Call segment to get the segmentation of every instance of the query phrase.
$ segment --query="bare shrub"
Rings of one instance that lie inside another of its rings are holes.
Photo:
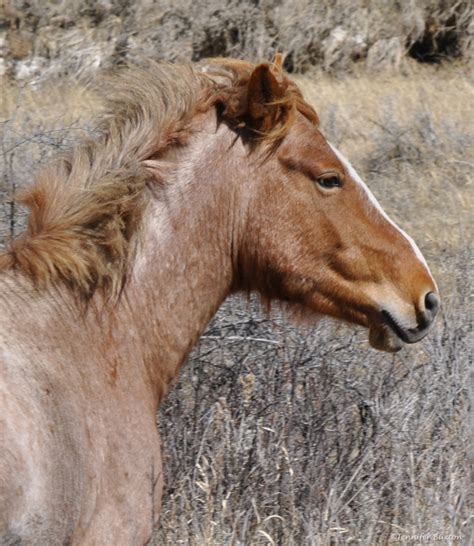
[[[367,350],[360,335],[322,322],[316,329],[296,332],[276,319],[269,321],[254,315],[248,321],[238,301],[223,309],[206,334],[160,414],[159,422],[165,441],[167,488],[165,511],[156,544],[268,544],[271,538],[275,544],[347,544],[350,540],[369,545],[387,543],[398,528],[411,533],[466,534],[468,521],[465,466],[469,436],[466,423],[468,374],[466,366],[468,332],[454,309],[446,309],[433,338],[404,356],[383,356]],[[452,323],[461,327],[454,334]]]

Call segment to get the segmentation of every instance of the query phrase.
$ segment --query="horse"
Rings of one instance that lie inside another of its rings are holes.
[[[171,386],[193,345],[226,297],[233,293],[258,293],[265,302],[277,301],[368,328],[370,345],[378,350],[395,351],[426,336],[440,305],[439,291],[423,256],[413,240],[389,218],[344,155],[321,135],[317,114],[282,68],[282,58],[277,55],[273,61],[259,64],[231,59],[213,59],[189,66],[148,62],[124,68],[100,86],[106,96],[97,134],[55,159],[38,174],[32,186],[17,198],[30,209],[26,230],[0,254],[0,544],[140,545],[148,542],[158,519],[162,494],[162,463],[155,415],[161,399]]]

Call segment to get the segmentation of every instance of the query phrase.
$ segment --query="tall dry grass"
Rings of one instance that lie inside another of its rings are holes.
[[[413,535],[442,535],[446,540],[425,543],[472,544],[473,496],[469,487],[474,455],[469,408],[472,401],[472,227],[473,194],[472,75],[468,66],[418,69],[409,75],[380,75],[377,79],[363,73],[333,77],[318,71],[298,81],[321,115],[323,132],[346,153],[391,215],[418,241],[439,282],[444,306],[433,333],[426,340],[395,355],[384,355],[367,348],[367,333],[324,320],[316,325],[294,328],[276,308],[271,319],[263,317],[255,301],[247,302],[234,298],[223,306],[189,359],[178,382],[157,416],[165,452],[166,487],[163,514],[152,544],[221,545],[313,545],[417,543]],[[1,146],[2,173],[0,235],[2,239],[20,230],[24,214],[10,203],[11,191],[31,182],[35,170],[59,149],[73,145],[81,134],[94,132],[93,114],[99,106],[88,88],[64,86],[38,89],[11,87],[3,100]]]

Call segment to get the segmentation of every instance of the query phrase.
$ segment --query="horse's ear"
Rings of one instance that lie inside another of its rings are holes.
[[[272,61],[272,67],[279,72],[282,72],[283,68],[283,57],[282,53],[276,53]]]
[[[282,101],[285,96],[285,91],[273,73],[268,64],[261,64],[256,67],[253,72],[248,83],[247,104],[247,115],[251,126],[258,132],[264,133],[272,129],[277,119],[279,119],[281,110],[283,106]]]

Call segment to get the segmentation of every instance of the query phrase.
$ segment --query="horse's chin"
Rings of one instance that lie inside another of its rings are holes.
[[[401,350],[403,346],[403,342],[389,326],[383,323],[372,323],[369,328],[369,342],[372,347],[378,350],[393,353]]]

